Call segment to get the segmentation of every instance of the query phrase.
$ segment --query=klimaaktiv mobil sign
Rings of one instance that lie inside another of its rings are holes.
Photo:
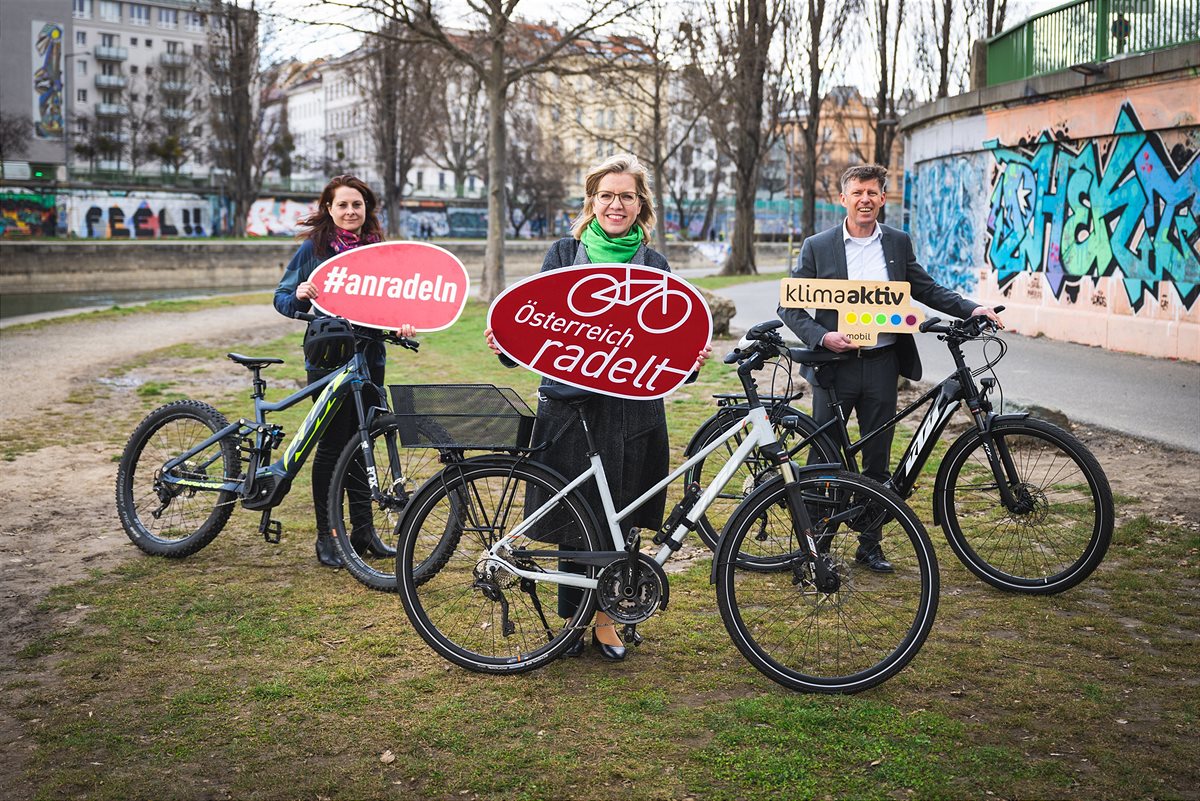
[[[500,349],[513,360],[542,375],[570,385],[613,396],[637,399],[660,398],[672,392],[689,377],[699,354],[711,339],[711,316],[703,297],[688,282],[661,270],[633,265],[596,264],[545,272],[516,283],[495,299],[488,313],[488,324]]]
[[[437,331],[448,327],[458,319],[465,305],[469,285],[468,272],[456,256],[439,247],[423,242],[387,242],[364,246],[341,253],[325,262],[313,272],[309,279],[317,287],[318,295],[313,304],[321,311],[344,318],[355,324],[389,330],[411,323],[418,331]]]
[[[845,334],[859,346],[875,345],[879,333],[915,333],[924,318],[924,314],[911,303],[910,283],[899,281],[877,282],[834,279],[816,279],[788,278],[780,281],[780,305],[787,308],[835,309],[838,314],[837,331]]]

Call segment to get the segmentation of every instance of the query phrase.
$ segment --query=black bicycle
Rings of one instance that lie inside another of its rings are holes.
[[[266,382],[260,372],[283,359],[228,353],[228,358],[252,372],[254,416],[231,423],[213,406],[191,399],[175,401],[153,411],[135,428],[125,447],[117,472],[116,505],[123,527],[133,543],[148,554],[177,558],[191,555],[209,544],[225,526],[236,503],[262,513],[259,530],[268,542],[279,543],[283,526],[270,513],[287,496],[293,481],[343,403],[352,396],[358,419],[360,435],[349,442],[338,461],[330,491],[330,521],[345,567],[356,579],[375,589],[395,591],[396,532],[401,514],[416,486],[439,469],[443,451],[403,445],[414,423],[391,414],[383,389],[372,384],[363,349],[373,339],[417,351],[419,343],[398,335],[345,325],[343,329],[348,359],[326,376],[276,403],[265,402]],[[268,415],[291,407],[316,395],[316,402],[278,458],[272,461],[273,452],[284,444],[285,433],[281,426],[267,423]],[[447,552],[453,549],[455,532],[449,531],[441,540]],[[428,567],[435,570],[441,553],[435,542]],[[315,316],[298,312],[295,318],[312,322]],[[436,434],[425,439],[443,441]]]
[[[1111,541],[1114,519],[1112,494],[1105,473],[1089,450],[1066,430],[1028,414],[995,414],[988,395],[999,386],[993,369],[1008,350],[989,318],[979,316],[948,323],[934,317],[919,326],[922,333],[935,333],[946,343],[957,369],[877,429],[852,442],[841,406],[831,389],[835,418],[822,425],[790,405],[800,394],[787,392],[767,408],[778,435],[793,458],[812,463],[837,463],[858,472],[856,456],[864,445],[928,403],[928,409],[886,485],[906,500],[912,495],[916,481],[955,411],[965,402],[974,424],[951,444],[939,467],[933,489],[933,522],[940,525],[957,557],[978,577],[997,589],[1026,594],[1058,594],[1084,581],[1101,562]],[[698,532],[710,549],[718,542],[720,530],[739,501],[775,474],[774,467],[761,460],[747,461],[721,500],[699,521]],[[730,396],[718,396],[721,407],[694,435],[684,455],[696,454],[734,420],[746,414],[746,402]],[[853,352],[839,354],[822,349],[779,348],[786,360],[816,368],[819,382],[826,365],[856,357]],[[961,345],[970,341],[983,341],[986,364],[974,370],[966,364]],[[687,477],[703,484],[719,466],[699,462]],[[993,358],[986,357],[990,343],[1000,348]]]

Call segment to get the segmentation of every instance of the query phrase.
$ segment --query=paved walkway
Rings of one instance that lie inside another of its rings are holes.
[[[996,369],[1006,401],[1024,406],[1035,404],[1063,411],[1072,421],[1089,423],[1200,453],[1200,364],[1112,352],[1098,348],[1004,332],[1009,351]],[[731,327],[742,330],[764,320],[776,318],[777,286],[773,281],[730,286],[719,291],[738,305]],[[945,345],[930,334],[917,336],[926,381],[937,382],[954,369]],[[978,345],[964,348],[968,363],[976,366],[984,364]]]

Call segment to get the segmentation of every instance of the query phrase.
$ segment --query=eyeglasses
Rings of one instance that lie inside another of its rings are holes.
[[[603,206],[609,206],[619,199],[623,206],[630,206],[641,201],[640,195],[632,193],[625,193],[617,194],[610,192],[603,191],[597,193],[593,196],[595,201]]]

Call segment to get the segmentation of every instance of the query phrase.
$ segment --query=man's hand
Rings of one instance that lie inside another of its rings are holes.
[[[990,320],[996,324],[998,328],[1003,329],[1005,326],[999,317],[992,308],[980,306],[974,309],[971,316],[985,316]]]
[[[820,344],[827,349],[839,353],[859,348],[846,334],[831,331],[825,334],[822,339]]]

